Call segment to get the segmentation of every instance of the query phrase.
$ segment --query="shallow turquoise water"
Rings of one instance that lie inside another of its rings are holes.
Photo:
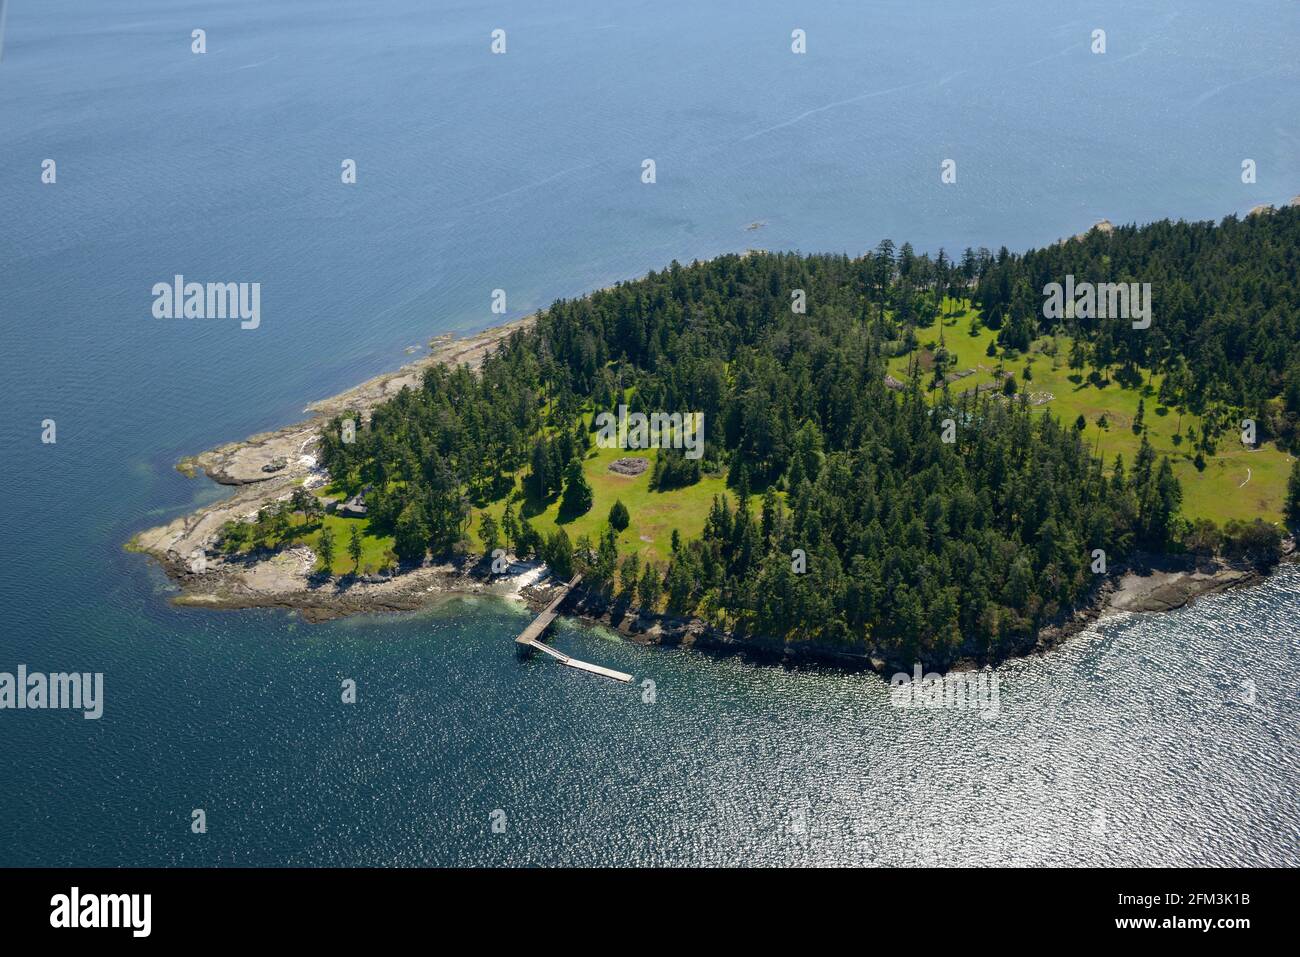
[[[1118,620],[1050,655],[1001,669],[1002,717],[897,712],[871,676],[780,669],[636,646],[568,624],[556,638],[568,651],[655,682],[658,698],[512,653],[522,612],[497,603],[456,601],[419,615],[308,626],[280,613],[201,613],[170,608],[162,575],[119,547],[132,534],[221,493],[172,471],[176,457],[293,420],[306,403],[402,362],[404,346],[492,323],[490,290],[507,289],[511,316],[669,262],[753,247],[859,251],[887,236],[922,248],[1044,244],[1096,221],[1215,216],[1300,193],[1294,4],[1101,3],[1085,17],[1066,3],[831,4],[795,14],[772,2],[707,10],[702,4],[505,4],[483,13],[444,4],[81,2],[10,3],[0,74],[0,362],[8,407],[0,422],[6,454],[0,669],[104,671],[106,716],[0,711],[0,864],[970,862],[1297,863],[1297,574],[1166,617]],[[179,272],[196,279],[262,282],[262,328],[153,320],[149,287]],[[508,28],[509,54],[489,55],[488,32]],[[1108,55],[1087,53],[1092,27],[1108,29]],[[958,187],[939,185],[939,161],[958,160]],[[788,53],[793,27],[809,31],[809,55]],[[359,183],[338,183],[343,157],[358,159]],[[359,681],[357,705],[338,703],[342,678]],[[1259,184],[1239,182],[1242,157],[1258,160]],[[193,28],[208,30],[208,54],[188,52]],[[58,184],[40,184],[40,161],[57,159]],[[208,811],[208,835],[188,831],[194,807]],[[657,159],[658,183],[638,182],[643,158]],[[57,445],[38,442],[45,417],[58,421]],[[1256,682],[1256,705],[1239,704],[1244,680]]]

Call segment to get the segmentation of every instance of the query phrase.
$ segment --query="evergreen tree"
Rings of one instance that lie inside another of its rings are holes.
[[[1082,340],[1076,336],[1072,341],[1068,359],[1068,365],[1071,370],[1081,370],[1085,363],[1085,355]]]
[[[318,551],[322,570],[328,575],[332,575],[332,570],[335,553],[335,540],[333,530],[327,526],[321,531],[318,541]]]
[[[393,549],[400,561],[410,564],[418,564],[423,562],[428,546],[429,530],[424,518],[422,509],[414,502],[404,508],[395,525],[394,534],[395,540]]]
[[[625,557],[619,571],[619,591],[624,600],[632,600],[636,593],[640,572],[640,560],[638,555],[634,552]]]
[[[573,576],[573,565],[574,555],[572,543],[564,529],[560,528],[548,538],[545,549],[545,561],[554,575],[561,579],[568,580]]]
[[[602,592],[607,593],[613,584],[618,558],[616,536],[612,527],[607,527],[602,534],[593,568],[594,585]]]
[[[348,548],[349,557],[353,560],[354,566],[354,572],[359,571],[359,563],[363,553],[362,539],[359,528],[356,524],[353,524],[350,529]]]
[[[500,535],[497,523],[490,513],[484,511],[480,520],[480,537],[484,545],[485,555],[491,555],[500,545]]]
[[[569,463],[566,470],[564,491],[559,512],[562,520],[570,520],[584,514],[591,509],[593,502],[593,490],[584,473],[580,459],[574,458]]]
[[[530,459],[531,468],[525,483],[527,493],[536,503],[544,503],[550,495],[553,480],[551,474],[551,454],[549,444],[544,437],[538,437],[533,444]]]
[[[516,554],[520,557],[528,557],[539,558],[544,561],[546,560],[545,549],[545,544],[540,533],[526,520],[522,520],[520,524],[520,535]]]
[[[291,509],[295,512],[303,514],[305,520],[309,518],[312,510],[312,504],[314,497],[299,485],[294,490],[291,496],[290,501]]]
[[[770,546],[776,530],[776,524],[778,520],[779,502],[774,488],[770,485],[764,492],[761,511],[761,527],[762,539],[764,546]]]
[[[501,525],[501,531],[508,547],[518,548],[519,526],[512,503],[508,501],[504,510]]]
[[[653,612],[657,603],[661,585],[657,568],[653,563],[647,562],[644,567],[637,588],[637,596],[639,605],[647,611]]]
[[[1300,458],[1296,458],[1292,465],[1287,486],[1287,493],[1284,509],[1287,522],[1293,527],[1300,527]]]

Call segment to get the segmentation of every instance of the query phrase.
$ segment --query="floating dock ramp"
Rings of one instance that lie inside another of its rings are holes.
[[[558,608],[581,579],[580,573],[562,587],[561,592],[533,622],[515,639],[517,644],[541,651],[570,667],[624,682],[629,682],[633,679],[631,675],[575,659],[541,642],[542,635],[558,615]]]

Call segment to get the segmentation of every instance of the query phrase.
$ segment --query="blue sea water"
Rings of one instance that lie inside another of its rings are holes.
[[[1114,619],[1052,654],[1001,668],[1002,716],[899,712],[873,676],[775,668],[634,646],[601,632],[564,624],[557,644],[638,677],[631,688],[513,655],[521,610],[492,602],[450,601],[420,614],[307,625],[286,614],[179,611],[159,570],[120,548],[131,535],[224,493],[172,470],[177,457],[298,419],[304,404],[402,363],[406,346],[492,324],[491,290],[506,289],[510,317],[656,267],[748,248],[859,252],[887,237],[924,249],[1042,245],[1103,219],[1215,218],[1300,194],[1299,12],[1292,2],[1030,2],[656,3],[233,2],[9,0],[0,68],[0,380],[4,385],[0,669],[104,671],[106,706],[99,722],[60,712],[0,712],[0,864],[934,863],[1298,863],[1298,573],[1164,617]],[[154,320],[150,288],[178,273],[197,280],[261,282],[262,326]],[[358,680],[358,704],[339,704],[341,679]],[[190,833],[191,809],[206,809],[208,834]],[[507,54],[489,52],[492,29],[507,30]],[[790,53],[792,29],[807,31],[808,54]],[[942,160],[957,161],[957,184],[940,183]],[[340,183],[342,159],[358,164],[357,184]],[[57,421],[58,444],[40,443],[45,418]],[[1107,53],[1090,53],[1092,30],[1106,30]],[[56,160],[57,184],[41,183],[42,160]],[[1245,158],[1257,161],[1258,183],[1240,182]],[[192,30],[206,30],[207,53],[191,53]],[[643,159],[656,160],[657,183],[641,183]],[[656,703],[642,702],[643,679],[656,682]]]

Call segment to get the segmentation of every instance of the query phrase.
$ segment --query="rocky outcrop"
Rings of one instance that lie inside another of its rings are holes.
[[[627,476],[636,476],[645,472],[649,467],[649,460],[643,457],[622,457],[610,463],[608,467],[608,471]]]
[[[240,589],[240,577],[253,574],[259,563],[228,563],[213,549],[221,528],[226,522],[253,519],[261,508],[289,497],[296,487],[315,488],[329,480],[317,464],[316,451],[320,430],[330,418],[345,412],[356,412],[364,422],[370,410],[405,387],[419,387],[425,369],[437,364],[478,366],[486,355],[508,335],[531,324],[532,316],[462,339],[447,335],[432,341],[431,354],[332,397],[307,406],[311,418],[297,424],[230,443],[182,460],[176,467],[191,477],[201,471],[218,483],[236,487],[230,497],[135,535],[127,548],[154,556],[173,579],[181,583],[183,602],[244,608],[248,590]],[[314,589],[297,607],[314,607],[319,591]],[[255,589],[259,603],[275,589]],[[296,583],[285,583],[284,591],[302,592]],[[281,604],[298,601],[286,598]]]

